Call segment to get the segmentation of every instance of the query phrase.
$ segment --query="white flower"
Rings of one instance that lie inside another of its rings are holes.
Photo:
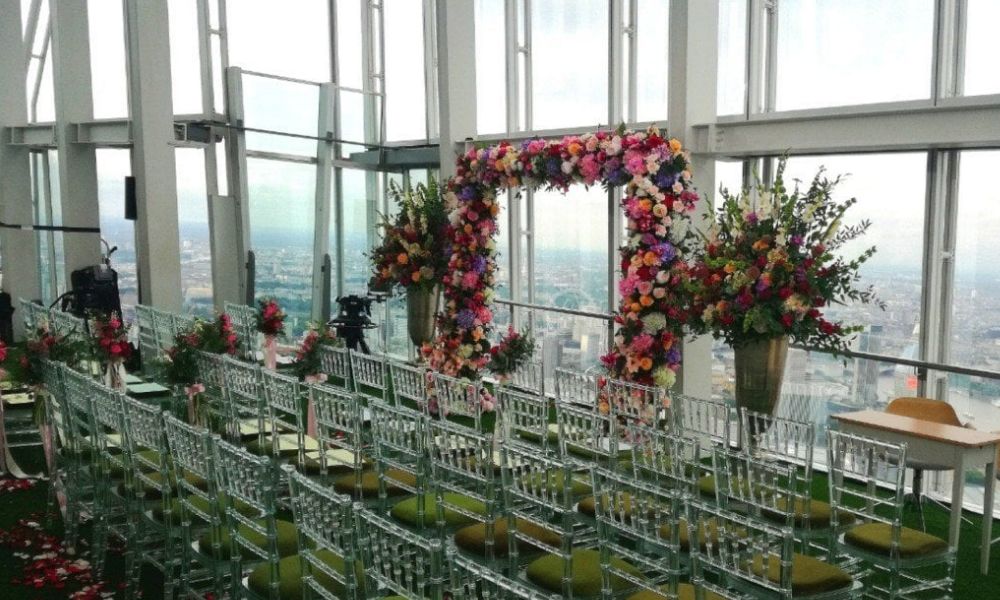
[[[568,161],[563,161],[561,165],[561,169],[564,174],[571,174],[573,170],[574,166],[572,162]]]
[[[671,388],[676,381],[676,375],[673,370],[666,367],[660,367],[655,369],[652,374],[654,382],[658,387],[665,388]]]
[[[647,315],[642,318],[643,328],[644,333],[655,334],[665,329],[667,324],[665,315],[661,313],[655,312]]]

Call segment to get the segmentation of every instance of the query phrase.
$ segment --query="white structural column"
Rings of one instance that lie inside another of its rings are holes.
[[[0,128],[27,124],[27,111],[25,85],[26,54],[23,46],[19,0],[3,0],[0,11],[5,16],[0,19],[0,56],[6,57],[0,63]],[[0,233],[0,252],[3,258],[3,291],[9,293],[16,307],[18,298],[35,299],[40,296],[37,246],[34,233],[26,230],[2,229]],[[4,139],[0,139],[0,221],[16,224],[31,224],[33,220],[29,152],[27,147],[6,144]],[[23,321],[18,314],[14,316],[14,333],[19,340],[23,334]]]
[[[695,139],[694,125],[715,122],[716,108],[718,4],[699,0],[670,0],[669,38],[670,42],[668,100],[668,118],[669,134],[685,142]],[[685,342],[679,389],[682,393],[696,397],[711,397],[711,338],[703,337],[691,342]],[[701,211],[710,210],[714,197],[715,179],[714,156],[705,154],[691,154],[693,180],[702,197]],[[696,224],[700,224],[702,220],[699,213],[693,217]]]
[[[95,145],[75,143],[74,123],[89,121],[93,119],[93,110],[87,2],[66,2],[50,2],[52,33],[52,61],[54,84],[58,170],[62,222],[57,224],[76,227],[99,227],[99,212]],[[102,256],[100,236],[94,233],[64,233],[66,282],[70,282],[71,271],[87,266],[98,264]]]
[[[438,76],[440,120],[440,177],[443,181],[454,174],[456,153],[462,151],[465,139],[472,138],[476,133],[476,95],[474,3],[437,0]]]
[[[136,233],[138,266],[141,302],[170,312],[179,312],[182,305],[175,155],[171,142],[173,138],[173,121],[168,28],[164,26],[168,19],[166,3],[140,0],[126,0],[133,137],[132,165],[136,183],[137,209]]]

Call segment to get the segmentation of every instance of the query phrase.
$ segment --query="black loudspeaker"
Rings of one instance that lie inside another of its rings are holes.
[[[88,311],[96,311],[105,315],[115,312],[121,315],[121,308],[118,284],[118,275],[116,271],[102,264],[73,271],[71,275],[71,281],[73,293],[73,307],[72,312],[78,316],[85,317]]]
[[[124,218],[127,220],[137,220],[136,180],[134,176],[126,176],[124,189],[125,211]]]

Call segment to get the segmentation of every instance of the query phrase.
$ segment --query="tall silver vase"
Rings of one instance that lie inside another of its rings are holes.
[[[765,340],[753,342],[734,349],[735,357],[735,394],[737,407],[773,416],[778,404],[788,349],[788,337],[778,337]],[[741,432],[740,444],[744,443],[746,434],[754,436],[756,432]]]
[[[435,317],[439,309],[440,286],[435,286],[431,289],[418,286],[409,286],[407,290],[407,329],[411,342],[418,347],[433,340],[435,331]]]

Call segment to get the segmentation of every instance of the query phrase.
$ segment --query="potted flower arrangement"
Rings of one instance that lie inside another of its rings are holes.
[[[225,313],[221,313],[213,321],[198,321],[196,327],[201,343],[199,349],[212,354],[227,354],[234,357],[239,349],[239,341],[232,324],[231,317]]]
[[[491,347],[490,352],[491,357],[488,367],[501,384],[506,383],[519,368],[526,362],[531,359],[535,349],[535,341],[530,332],[520,333],[509,327],[506,336],[497,344]]]
[[[277,302],[271,298],[263,298],[258,301],[258,308],[256,318],[257,331],[264,335],[264,361],[265,367],[272,370],[276,368],[277,358],[277,336],[284,334],[284,322],[286,315]]]
[[[215,354],[235,355],[238,349],[238,340],[228,315],[222,313],[216,319],[209,321],[198,319],[186,331],[178,332],[175,337],[173,346],[167,350],[164,368],[164,375],[168,383],[178,389],[182,389],[187,398],[189,422],[195,423],[201,414],[198,405],[199,395],[205,392],[205,386],[199,379],[197,356],[199,351]]]
[[[837,202],[832,195],[841,178],[828,179],[821,170],[806,189],[786,189],[784,178],[785,160],[781,160],[772,186],[757,184],[756,202],[745,191],[734,195],[725,190],[705,238],[705,244],[692,269],[694,277],[692,305],[697,316],[690,325],[695,333],[709,333],[734,347],[737,406],[771,414],[777,404],[789,342],[836,351],[845,349],[852,336],[863,328],[825,319],[824,309],[832,303],[858,302],[879,304],[871,287],[859,288],[860,268],[875,254],[875,246],[867,248],[857,257],[848,261],[836,254],[845,244],[862,236],[870,225],[866,220],[850,227],[841,224],[846,212],[858,201],[854,198]]]
[[[103,363],[105,384],[118,391],[125,392],[125,370],[124,363],[132,354],[132,347],[128,340],[128,328],[115,312],[106,318],[102,315],[94,315],[91,320],[92,344],[95,356]]]
[[[296,353],[293,365],[294,371],[299,378],[309,383],[324,383],[328,376],[322,370],[319,349],[325,346],[339,347],[344,345],[344,341],[336,336],[336,331],[325,324],[318,323],[311,324]]]
[[[389,194],[398,208],[395,218],[382,217],[383,241],[370,254],[373,270],[373,283],[379,288],[403,287],[407,293],[408,332],[412,342],[418,346],[430,341],[434,333],[434,320],[439,308],[440,286],[448,264],[447,237],[448,213],[437,183],[432,178],[427,185],[420,184],[414,189],[401,187],[390,182]]]

